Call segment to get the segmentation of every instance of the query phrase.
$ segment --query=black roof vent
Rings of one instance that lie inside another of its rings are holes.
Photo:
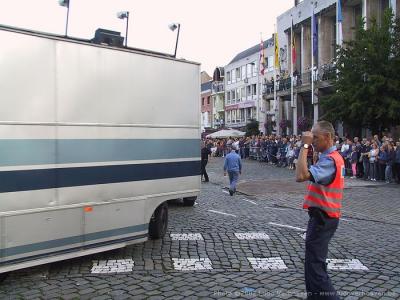
[[[100,29],[96,29],[95,36],[92,40],[93,43],[107,45],[111,46],[122,47],[124,41],[124,37],[122,37],[120,32],[113,31],[99,28]]]

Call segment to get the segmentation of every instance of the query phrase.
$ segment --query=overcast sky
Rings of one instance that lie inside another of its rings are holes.
[[[103,28],[119,31],[125,36],[125,20],[120,20],[115,16],[118,11],[126,10],[130,11],[128,46],[158,51],[173,54],[175,46],[176,34],[168,29],[168,23],[177,22],[181,24],[181,28],[177,56],[202,63],[202,70],[207,71],[211,76],[215,66],[224,66],[238,53],[260,42],[261,34],[264,40],[270,38],[273,32],[277,16],[281,14],[294,5],[294,0],[159,0],[70,0],[69,36],[92,39],[96,28]],[[0,0],[0,24],[13,26],[60,34],[64,34],[65,28],[66,8],[58,6],[58,0]]]

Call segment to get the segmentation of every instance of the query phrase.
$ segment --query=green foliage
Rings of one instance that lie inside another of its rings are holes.
[[[246,124],[246,136],[249,136],[256,135],[260,134],[259,127],[259,122],[255,120],[250,120],[250,122]]]
[[[323,118],[334,122],[340,120],[354,128],[365,127],[377,132],[384,128],[400,124],[400,19],[394,20],[392,13],[387,10],[380,25],[373,19],[370,28],[364,30],[364,23],[361,19],[355,31],[355,39],[345,43],[344,47],[338,49],[338,55],[335,62],[338,69],[338,76],[333,80],[333,85],[336,92],[321,99],[321,105],[324,112]]]

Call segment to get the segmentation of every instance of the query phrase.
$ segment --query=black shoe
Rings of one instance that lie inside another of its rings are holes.
[[[209,180],[204,180],[204,182],[209,182]]]
[[[234,190],[233,192],[230,188],[229,191],[230,196],[233,196],[234,192]]]

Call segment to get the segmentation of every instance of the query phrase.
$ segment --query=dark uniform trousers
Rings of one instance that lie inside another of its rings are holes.
[[[204,175],[204,179],[207,183],[209,180],[209,179],[208,175],[206,171],[206,166],[208,162],[208,160],[206,160],[202,159],[201,162],[201,177],[203,178]]]
[[[327,273],[327,266],[326,262],[328,251],[328,245],[338,226],[339,220],[340,219],[328,217],[321,209],[312,207],[308,209],[310,218],[308,224],[306,236],[305,267],[305,278],[307,294],[307,299],[339,299],[339,298],[335,290]]]

